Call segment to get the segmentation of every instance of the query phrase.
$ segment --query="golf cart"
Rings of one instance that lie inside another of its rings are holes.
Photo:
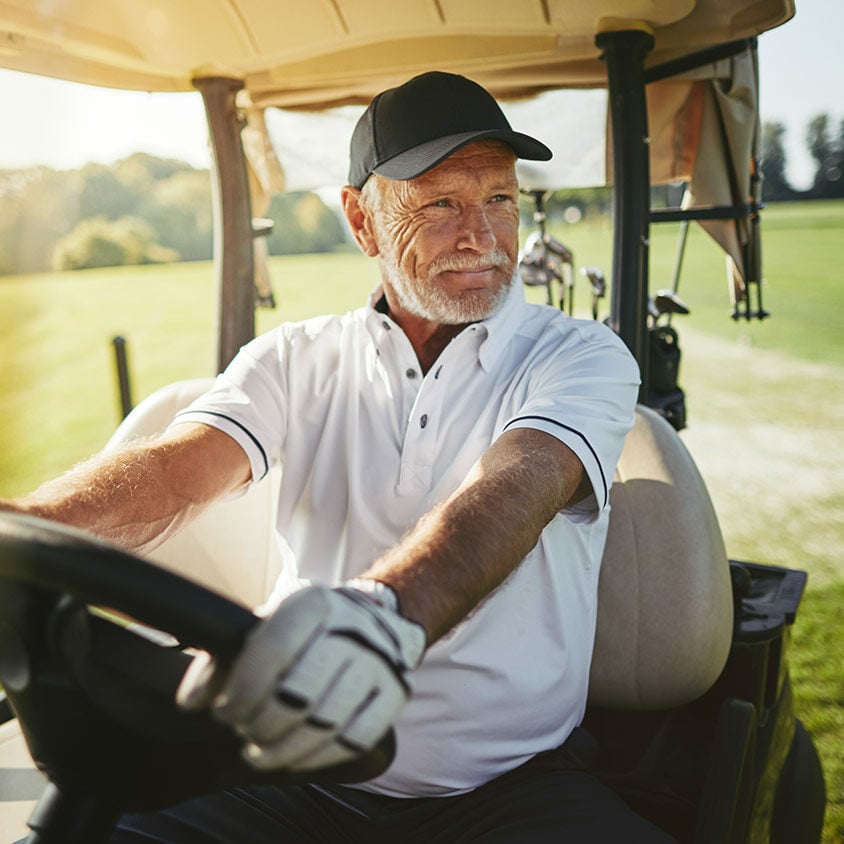
[[[615,193],[609,324],[626,342],[642,368],[641,405],[612,489],[613,516],[601,574],[598,627],[586,725],[605,748],[601,774],[635,809],[684,842],[818,842],[826,803],[821,769],[811,740],[794,715],[787,650],[805,579],[803,572],[729,560],[705,486],[676,433],[685,418],[682,391],[660,368],[648,316],[648,231],[662,220],[697,221],[727,252],[737,316],[761,318],[759,225],[758,121],[755,38],[794,15],[792,0],[539,0],[521,4],[482,0],[338,0],[314,4],[152,0],[72,0],[35,11],[27,0],[9,0],[0,7],[3,67],[118,88],[163,91],[200,90],[206,107],[214,160],[218,365],[221,370],[255,331],[256,224],[285,174],[268,138],[266,111],[274,107],[315,112],[363,104],[377,92],[426,69],[464,72],[505,101],[552,97],[565,88],[606,88],[609,102],[608,168]],[[0,843],[27,837],[30,842],[101,841],[121,812],[152,808],[259,777],[238,762],[238,741],[210,719],[176,711],[172,694],[188,660],[182,646],[203,647],[230,660],[255,618],[245,607],[259,605],[283,563],[272,537],[274,475],[237,501],[219,505],[156,552],[153,565],[54,524],[16,516],[0,516],[0,680],[8,696],[8,721],[0,727]],[[168,386],[144,400],[123,422],[107,447],[161,428],[209,382],[201,379]],[[335,782],[369,778],[390,762],[390,735],[370,757],[318,776]],[[683,207],[651,211],[650,185],[670,181],[688,182]],[[565,185],[562,176],[536,167],[521,171],[524,187],[540,192]],[[96,608],[116,609],[171,637],[119,625]],[[246,541],[263,567],[235,571]],[[295,775],[282,771],[261,776],[264,781],[295,782]],[[519,124],[556,146],[548,131]]]

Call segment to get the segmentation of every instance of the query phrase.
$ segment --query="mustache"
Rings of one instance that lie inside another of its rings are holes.
[[[444,272],[474,272],[486,270],[493,268],[511,270],[513,263],[505,251],[500,248],[496,248],[484,255],[478,255],[472,256],[468,255],[450,254],[441,255],[434,259],[428,267],[428,273],[433,274]]]

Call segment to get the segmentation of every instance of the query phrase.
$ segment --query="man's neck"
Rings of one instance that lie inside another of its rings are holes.
[[[387,300],[387,315],[400,326],[409,340],[415,352],[423,374],[429,370],[451,340],[465,328],[464,324],[452,325],[433,322],[423,317],[410,313],[395,303],[391,303]]]
[[[391,313],[391,317],[401,326],[415,351],[423,374],[429,370],[452,339],[464,329],[466,325],[453,325],[433,323],[418,317],[406,318]]]

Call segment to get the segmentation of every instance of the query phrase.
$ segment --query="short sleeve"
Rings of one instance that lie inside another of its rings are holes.
[[[266,476],[271,466],[281,461],[287,422],[286,379],[284,375],[283,334],[278,330],[274,330],[254,340],[242,348],[223,373],[217,377],[211,389],[174,417],[174,423],[188,421],[198,422],[222,430],[240,444],[250,461],[253,483]]]
[[[608,328],[598,323],[584,322],[582,326],[562,340],[557,350],[532,372],[521,404],[504,426],[504,430],[530,428],[543,431],[559,439],[578,456],[591,482],[598,510],[602,510],[609,504],[609,491],[626,435],[632,426],[640,379],[637,364],[621,340]]]

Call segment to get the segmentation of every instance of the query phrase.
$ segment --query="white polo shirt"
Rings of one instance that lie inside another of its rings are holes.
[[[396,722],[397,757],[386,773],[362,787],[393,796],[430,796],[463,793],[563,742],[583,716],[595,627],[598,572],[607,530],[609,488],[627,430],[632,426],[638,381],[638,369],[623,343],[601,323],[571,319],[551,307],[526,304],[521,284],[515,283],[505,303],[491,319],[467,327],[453,339],[424,378],[408,338],[390,318],[370,305],[342,316],[326,316],[276,328],[246,345],[210,390],[177,418],[209,424],[232,435],[248,455],[255,481],[277,462],[283,466],[277,529],[296,570],[284,573],[275,601],[297,580],[336,584],[360,574],[436,504],[449,496],[492,442],[506,430],[518,427],[537,428],[559,438],[579,456],[595,495],[553,519],[519,568],[471,616],[430,648],[415,675],[414,694]]]

